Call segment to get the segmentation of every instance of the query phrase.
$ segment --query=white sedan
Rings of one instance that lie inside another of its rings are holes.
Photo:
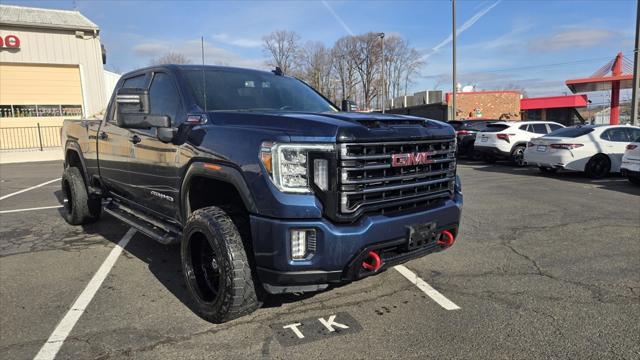
[[[640,185],[640,136],[631,143],[626,146],[626,150],[622,158],[621,171],[623,175],[627,176],[630,182],[635,184]]]
[[[623,154],[627,145],[632,141],[640,137],[640,127],[622,125],[596,126],[586,125],[559,129],[542,137],[532,139],[527,145],[524,155],[524,161],[530,165],[536,165],[544,172],[554,172],[559,169],[563,169],[584,172],[591,178],[601,178],[606,176],[611,172],[620,172]]]

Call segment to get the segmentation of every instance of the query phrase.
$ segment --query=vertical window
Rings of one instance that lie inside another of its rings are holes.
[[[149,93],[150,99],[150,111],[152,115],[166,115],[170,117],[171,123],[174,126],[177,122],[176,116],[177,117],[180,105],[180,97],[174,82],[170,76],[164,73],[156,73],[152,81]]]
[[[537,134],[545,134],[547,133],[547,129],[545,124],[541,123],[539,124],[534,124],[530,125],[530,128],[533,127],[533,132]],[[531,129],[530,130],[531,132]]]

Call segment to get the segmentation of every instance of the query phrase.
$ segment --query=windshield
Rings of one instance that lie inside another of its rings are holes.
[[[336,112],[336,108],[307,85],[296,79],[268,73],[228,69],[220,70],[204,70],[204,76],[206,84],[206,111],[252,111],[269,110],[315,112]],[[198,69],[184,71],[187,81],[197,103],[201,108],[205,109],[203,85],[203,71]]]
[[[503,130],[509,128],[509,125],[507,124],[488,124],[485,129],[480,132],[498,132]]]
[[[545,137],[561,137],[574,138],[585,135],[592,132],[595,129],[592,127],[569,127],[567,128],[561,128],[554,131],[544,136]]]

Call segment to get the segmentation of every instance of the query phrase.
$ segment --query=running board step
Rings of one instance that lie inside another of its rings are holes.
[[[112,201],[104,205],[104,211],[121,221],[132,227],[156,241],[164,245],[170,245],[179,243],[181,238],[181,232],[176,228],[170,225],[164,224],[157,220],[145,214],[127,207],[117,202]]]

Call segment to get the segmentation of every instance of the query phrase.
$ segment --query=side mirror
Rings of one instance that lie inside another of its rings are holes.
[[[344,112],[352,112],[357,111],[357,104],[354,102],[350,100],[344,99],[343,101],[342,99],[341,110]]]
[[[141,129],[160,128],[167,128],[171,126],[171,119],[165,115],[151,115],[149,109],[149,95],[147,89],[131,88],[120,88],[116,95],[117,125],[123,128]]]

